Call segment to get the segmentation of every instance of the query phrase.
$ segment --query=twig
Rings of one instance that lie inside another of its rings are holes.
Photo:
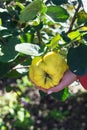
[[[41,35],[40,31],[37,31],[37,36],[39,41],[39,45],[41,45],[42,41]]]
[[[76,9],[73,17],[71,22],[69,30],[68,29],[67,34],[72,31],[73,26],[77,16],[77,14],[81,6],[81,5],[80,1]]]
[[[72,32],[77,30],[85,26],[83,25],[80,26],[72,30]]]

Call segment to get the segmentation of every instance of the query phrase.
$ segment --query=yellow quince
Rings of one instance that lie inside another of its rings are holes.
[[[57,52],[52,51],[47,53],[43,56],[34,57],[34,59],[33,59],[29,69],[29,75],[30,79],[37,87],[41,87],[45,89],[48,89],[53,87],[59,84],[59,83],[63,76],[65,72],[68,68],[68,66],[66,62],[62,56]]]

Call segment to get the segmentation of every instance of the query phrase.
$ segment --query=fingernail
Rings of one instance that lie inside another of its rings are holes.
[[[52,93],[52,92],[51,90],[46,93],[50,94]]]

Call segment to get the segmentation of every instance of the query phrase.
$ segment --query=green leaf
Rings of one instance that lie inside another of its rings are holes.
[[[37,45],[32,44],[28,43],[30,44],[26,43],[21,43],[23,44],[18,44],[15,46],[15,50],[19,52],[27,55],[36,56],[40,55],[39,51],[40,49],[41,48]]]
[[[11,20],[12,18],[8,11],[4,11],[4,10],[0,12],[0,17],[2,21],[2,25],[9,28],[12,26],[13,22]]]
[[[0,26],[0,31],[7,30],[7,28],[2,26]]]
[[[68,87],[66,87],[63,92],[62,99],[62,101],[66,100],[69,96],[69,94]]]
[[[26,43],[31,41],[31,39],[32,35],[28,32],[29,33],[23,33],[20,37],[20,39],[21,43],[27,42]]]
[[[19,78],[24,75],[19,74],[16,70],[13,70],[9,72],[6,74],[6,77],[11,78],[9,79],[14,78]]]
[[[87,13],[83,10],[82,10],[78,13],[77,17],[77,21],[78,25],[84,24],[87,23]]]
[[[81,0],[83,5],[84,10],[87,14],[87,1],[85,0]]]
[[[63,101],[67,99],[69,95],[67,86],[66,88],[60,91],[60,92],[53,93],[50,95],[56,99],[56,100],[60,100]]]
[[[0,62],[0,79],[1,79],[8,73],[10,69],[10,65],[8,63],[4,63]]]
[[[2,25],[2,19],[0,17],[0,28]]]
[[[68,35],[68,37],[72,40],[80,40],[81,39],[81,35],[79,31],[77,29],[76,31],[70,32]]]
[[[52,38],[51,43],[47,46],[49,46],[53,49],[58,46],[58,41],[59,41],[61,37],[58,33],[56,36]]]
[[[8,29],[4,27],[0,26],[0,37],[5,38],[11,36],[12,36],[12,35],[9,30],[10,29]]]
[[[47,15],[49,15],[54,21],[59,22],[64,22],[68,19],[69,15],[66,10],[62,7],[58,6],[48,6],[47,11]]]
[[[62,90],[59,92],[53,93],[49,95],[51,96],[57,100],[59,100],[63,101],[67,99],[69,95],[68,88],[66,86],[66,88]],[[44,97],[48,95],[40,90],[39,92],[41,97],[43,98]]]
[[[6,86],[6,92],[11,92],[12,91],[12,87],[10,86]]]
[[[72,41],[71,40],[64,31],[61,33],[61,35],[64,41],[68,43]]]
[[[26,8],[24,6],[24,5],[19,2],[16,2],[16,5],[22,9]]]
[[[39,89],[39,93],[42,98],[46,96],[47,96],[47,94],[40,90]]]
[[[25,117],[24,110],[21,109],[21,110],[17,112],[18,119],[22,122],[23,122]]]
[[[0,12],[3,13],[3,12],[7,12],[7,9],[0,8]]]
[[[67,57],[67,63],[71,71],[77,75],[85,75],[83,74],[87,73],[87,45],[83,44],[80,44],[79,46],[75,48],[71,47],[68,52]]]
[[[83,34],[83,39],[87,41],[87,32],[84,36]]]
[[[26,67],[20,64],[18,64],[15,68],[17,72],[21,74],[22,74],[22,75],[27,73],[29,68],[28,69],[28,65],[26,70]],[[17,68],[18,69],[16,69],[16,68]]]
[[[68,1],[69,0],[52,0],[52,2],[56,5],[66,4]]]
[[[18,56],[18,52],[15,51],[15,45],[20,42],[19,41],[16,37],[10,37],[9,39],[8,37],[7,43],[1,44],[1,49],[2,55],[0,57],[0,61],[3,62],[12,62],[10,61],[16,60],[14,59]]]
[[[25,7],[21,12],[20,16],[19,17],[21,22],[23,23],[24,22],[28,22],[29,20],[33,20],[37,15],[38,13],[41,9],[42,1],[40,0],[36,0],[34,1]]]

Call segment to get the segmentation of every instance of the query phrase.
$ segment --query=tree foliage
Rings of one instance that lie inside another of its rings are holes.
[[[87,4],[86,0],[0,0],[0,80],[5,82],[5,79],[16,80],[18,87],[14,86],[9,84],[9,80],[5,87],[7,92],[14,91],[17,93],[17,98],[12,94],[13,99],[17,99],[17,101],[13,101],[10,98],[10,102],[7,102],[9,96],[6,97],[5,101],[0,102],[0,103],[5,102],[4,106],[8,106],[7,108],[1,109],[1,113],[3,113],[4,109],[7,110],[5,114],[2,118],[5,120],[6,124],[0,119],[0,130],[11,129],[9,124],[13,123],[15,128],[24,130],[27,129],[32,130],[33,121],[32,121],[30,113],[27,109],[24,108],[30,100],[28,96],[27,89],[25,93],[26,86],[32,87],[33,85],[29,80],[28,75],[29,71],[29,67],[34,56],[38,56],[42,55],[51,50],[58,50],[60,53],[66,60],[68,64],[71,71],[77,75],[83,76],[87,71],[87,17]],[[67,88],[62,91],[58,93],[52,94],[53,98],[64,100],[68,97],[68,90]],[[58,113],[55,109],[50,115],[53,119],[54,116],[56,120],[59,116],[59,119],[65,118],[66,112],[63,116],[61,112]],[[43,92],[40,92],[41,97],[46,96]],[[19,78],[23,78],[20,81]],[[57,113],[57,117],[54,115]],[[12,119],[12,123],[11,120],[9,120]],[[15,124],[14,122],[15,119]]]
[[[62,55],[67,59],[67,62],[70,68],[73,72],[78,75],[82,75],[86,73],[87,71],[86,57],[87,39],[87,10],[85,6],[87,5],[87,2],[84,2],[84,0],[62,0],[64,1],[56,0],[16,0],[12,1],[8,0],[2,0],[0,6],[0,71],[0,79],[7,78],[12,78],[16,77],[17,78],[21,77],[25,75],[28,75],[29,71],[28,67],[30,66],[32,59],[33,56],[41,55],[51,50],[59,50]],[[78,58],[77,49],[80,55],[80,59]],[[81,62],[83,62],[84,66],[83,66]],[[74,65],[75,61],[77,61],[76,64],[75,63]]]

